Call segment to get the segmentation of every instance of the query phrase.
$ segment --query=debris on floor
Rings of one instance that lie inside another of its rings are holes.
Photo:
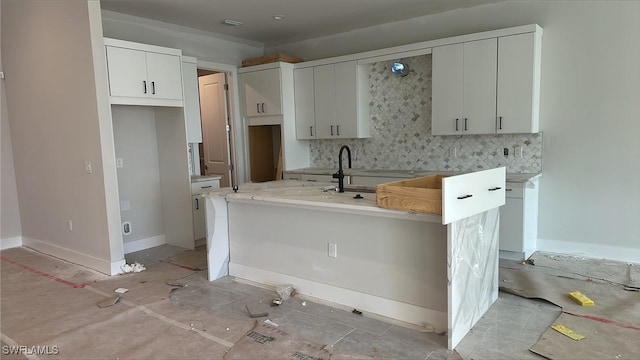
[[[293,286],[291,285],[279,285],[277,286],[276,287],[276,291],[280,297],[281,300],[284,301],[288,300],[290,297],[295,296],[294,292],[295,290]]]
[[[97,306],[100,308],[104,308],[109,307],[115,305],[120,299],[120,297],[121,296],[117,295],[110,298],[108,298],[99,302],[98,302]]]
[[[137,273],[142,271],[146,269],[144,265],[137,262],[133,263],[135,264],[126,264],[121,266],[121,270],[126,274],[127,273]]]
[[[357,315],[362,315],[362,312],[354,308],[352,311],[352,313],[356,314]]]
[[[123,294],[129,291],[129,289],[125,288],[117,288],[115,291],[115,293],[119,294]]]
[[[268,315],[268,313],[263,311],[260,311],[256,309],[254,304],[245,304],[245,307],[250,317],[253,318],[267,317]]]
[[[589,298],[580,292],[578,291],[573,291],[568,294],[569,297],[575,302],[580,305],[584,307],[593,306],[595,305],[594,301]]]
[[[280,326],[276,323],[270,320],[271,319],[267,319],[262,322],[265,324],[273,327],[277,327]]]
[[[176,280],[172,279],[167,279],[165,282],[165,284],[173,287],[183,287],[187,285],[179,283]]]
[[[551,328],[572,339],[578,341],[586,338],[585,336],[578,334],[572,330],[562,325],[558,324],[554,325],[552,325]]]
[[[276,298],[272,300],[271,305],[272,306],[278,306],[282,304],[282,299]]]

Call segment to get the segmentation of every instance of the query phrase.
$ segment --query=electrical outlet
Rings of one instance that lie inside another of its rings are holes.
[[[333,243],[328,243],[328,256],[332,258],[337,258],[337,244]]]
[[[84,172],[88,174],[92,174],[92,165],[91,161],[84,161]]]
[[[73,230],[73,224],[72,220],[67,220],[67,227],[69,232],[72,232]]]
[[[523,147],[518,145],[514,146],[514,157],[518,158],[522,158],[523,156]]]
[[[503,155],[506,157],[510,156],[509,155],[509,148],[505,147],[504,149],[503,147]]]
[[[116,167],[118,168],[122,168],[123,166],[123,159],[121,158],[116,158]]]

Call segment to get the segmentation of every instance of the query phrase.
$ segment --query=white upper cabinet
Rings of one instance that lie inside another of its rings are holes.
[[[437,47],[433,48],[432,109],[432,135],[440,135],[484,134],[495,133],[497,53],[497,38],[462,43]]]
[[[282,104],[281,77],[279,68],[278,68],[241,73],[240,78],[240,85],[244,101],[244,115],[248,117],[282,115]]]
[[[539,131],[539,118],[538,114],[539,100],[541,37],[538,32],[521,34],[498,38],[497,113],[497,133],[534,133]]]
[[[298,69],[294,73],[296,110],[296,133],[298,139],[321,139],[362,138],[369,137],[369,106],[368,65],[358,65],[356,61],[348,61]]]
[[[295,109],[296,139],[315,139],[317,130],[315,127],[315,112],[314,89],[314,68],[310,68],[294,69],[294,89]]]
[[[187,128],[187,137],[189,143],[202,143],[202,133],[200,107],[197,73],[197,59],[192,57],[183,56],[182,59],[183,79],[184,97],[184,109]]]
[[[183,106],[182,97],[183,93],[182,82],[181,50],[165,48],[112,39],[105,39],[110,95],[112,104],[162,106]]]

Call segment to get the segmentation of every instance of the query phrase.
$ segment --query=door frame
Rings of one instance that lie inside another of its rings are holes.
[[[231,171],[230,184],[237,186],[242,183],[246,182],[247,172],[246,149],[243,119],[240,115],[240,111],[238,76],[238,70],[237,66],[206,61],[197,59],[197,69],[226,73],[226,81],[229,87],[226,98],[227,113],[229,117],[230,137],[228,145],[229,151],[229,164],[233,165],[233,171]]]

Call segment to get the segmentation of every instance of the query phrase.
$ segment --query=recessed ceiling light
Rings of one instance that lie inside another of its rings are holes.
[[[231,26],[239,26],[244,24],[243,22],[234,20],[226,19],[222,21],[223,24]]]
[[[283,15],[274,15],[273,18],[275,20],[282,20],[286,17]]]

